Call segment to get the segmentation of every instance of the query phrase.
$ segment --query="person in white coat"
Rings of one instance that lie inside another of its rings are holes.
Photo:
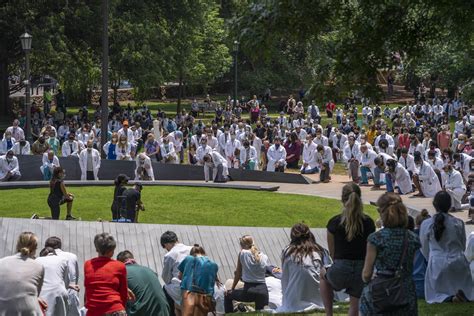
[[[212,152],[212,148],[211,147],[207,145],[207,138],[203,137],[200,140],[199,146],[197,147],[195,157],[197,163],[195,164],[203,166],[204,164],[204,156],[209,153]]]
[[[160,150],[163,160],[161,160],[165,163],[170,164],[178,164],[179,162],[174,148],[174,144],[170,141],[168,137],[163,137],[163,140],[161,145],[160,146]]]
[[[39,297],[46,301],[47,305],[46,316],[65,316],[69,315],[68,310],[68,294],[67,289],[69,286],[69,282],[68,265],[67,260],[61,257],[57,256],[54,249],[49,247],[47,247],[40,251],[40,257],[36,258],[36,261],[40,263],[44,268],[44,280]]]
[[[334,166],[334,162],[331,148],[328,146],[318,145],[317,148],[317,152],[320,171],[320,181],[324,183],[328,183],[331,179],[330,173],[331,173]]]
[[[204,156],[204,173],[206,183],[210,180],[210,171],[212,171],[212,176],[213,182],[220,183],[227,182],[227,178],[229,174],[228,169],[227,160],[221,155],[216,151],[212,151]]]
[[[360,148],[360,144],[355,141],[355,136],[351,134],[348,138],[348,142],[346,144],[343,149],[343,153],[342,157],[344,162],[346,163],[350,178],[356,183],[359,183],[360,179],[359,174],[359,169],[361,158]]]
[[[306,138],[306,142],[303,147],[303,163],[301,169],[301,174],[314,174],[318,172],[319,172],[319,168],[317,150],[317,146],[313,141],[313,136],[312,134],[308,134]]]
[[[231,133],[230,135],[231,139],[227,141],[225,148],[225,156],[227,160],[227,163],[230,168],[238,168],[239,164],[238,158],[235,153],[237,149],[240,149],[241,145],[240,141],[235,138],[237,137],[235,133]]]
[[[16,181],[20,179],[21,178],[21,174],[19,169],[19,165],[17,157],[15,157],[12,150],[10,150],[5,154],[7,155],[0,156],[0,182],[11,181]]]
[[[87,147],[80,152],[79,157],[79,163],[81,170],[81,181],[90,180],[99,180],[98,174],[100,167],[101,161],[101,157],[99,151],[93,148],[93,140],[91,139],[87,141]]]
[[[14,139],[19,140],[25,139],[25,134],[22,128],[20,127],[19,126],[19,120],[17,119],[15,119],[12,124],[12,126],[8,127],[5,132],[10,132],[12,136]]]
[[[43,180],[47,181],[51,180],[54,168],[60,166],[59,160],[52,150],[49,151],[43,154],[42,160],[42,164],[40,168],[40,170],[43,175]]]
[[[7,131],[6,131],[3,136],[3,138],[4,139],[0,140],[0,155],[2,155],[6,154],[7,151],[13,148],[16,142],[16,139],[12,137],[12,136],[11,132]]]
[[[460,171],[463,177],[466,182],[469,180],[470,168],[470,161],[474,158],[464,153],[456,153],[454,154],[453,155],[453,159],[456,163],[455,168],[459,171]]]
[[[425,299],[430,304],[434,303],[453,302],[464,302],[468,300],[474,300],[474,284],[471,274],[469,264],[465,256],[464,252],[466,248],[466,234],[464,222],[448,213],[452,205],[452,200],[450,195],[445,191],[440,191],[434,196],[433,203],[437,213],[435,216],[424,221],[421,225],[420,231],[421,251],[423,255],[428,261],[425,277]]]
[[[27,141],[23,139],[24,140],[19,140],[19,141],[15,143],[12,149],[15,155],[29,155],[31,154],[30,147],[30,143]]]
[[[462,203],[461,205],[462,198],[466,192],[466,187],[463,180],[461,173],[453,168],[452,164],[448,164],[442,169],[446,172],[443,186],[445,190],[451,197],[451,203],[452,207],[456,210],[462,210]]]
[[[375,169],[376,167],[375,160],[377,157],[377,153],[373,150],[368,148],[368,144],[361,144],[359,148],[360,152],[360,168],[361,180],[360,185],[368,185],[368,174],[369,172],[375,175]],[[379,184],[379,179],[374,178],[374,184]]]
[[[274,172],[284,172],[286,164],[286,156],[287,156],[285,148],[281,145],[281,141],[280,137],[274,137],[274,144],[270,146],[267,152],[267,171]]]
[[[255,147],[251,146],[249,141],[248,140],[244,140],[243,142],[243,146],[240,151],[240,155],[239,159],[241,164],[241,168],[245,169],[246,170],[255,170],[259,163],[258,158],[257,152]]]
[[[144,153],[140,153],[136,158],[135,180],[151,181],[155,180],[153,168],[151,161],[151,159]]]
[[[75,134],[73,133],[69,133],[68,137],[68,141],[65,141],[62,146],[61,153],[62,153],[62,157],[77,157],[79,156],[80,148],[79,144],[75,139]]]
[[[411,179],[416,172],[416,168],[414,158],[414,156],[408,153],[408,149],[406,148],[402,148],[400,152],[401,153],[398,162],[409,172]]]
[[[395,184],[398,188],[399,194],[407,194],[412,192],[412,182],[409,175],[408,171],[399,163],[393,159],[389,159],[385,161],[387,167],[386,180],[386,186],[387,192],[394,192]]]
[[[263,144],[262,140],[253,133],[252,132],[249,136],[249,139],[250,145],[254,147],[256,151],[257,155],[257,159],[260,164],[261,158],[261,152]],[[255,165],[255,170],[259,170],[260,169],[259,165]]]
[[[78,284],[79,280],[79,268],[77,256],[75,254],[62,250],[62,242],[60,238],[55,236],[51,236],[45,240],[45,248],[49,247],[53,248],[57,256],[62,258],[66,260],[68,265],[68,271],[69,283],[67,287],[68,293],[68,316],[80,316],[80,308],[81,304],[78,295],[80,289]]]
[[[128,141],[125,135],[121,135],[120,137],[119,135],[119,141],[116,148],[116,159],[119,160],[124,160],[128,161],[132,160],[131,153],[131,145]]]
[[[218,138],[218,149],[219,153],[223,156],[225,156],[225,148],[228,140],[230,140],[230,133],[229,128],[231,127],[227,124],[225,124],[224,127],[224,132],[219,135]]]
[[[341,157],[342,159],[344,148],[348,140],[348,137],[344,134],[342,133],[342,129],[337,129],[334,135],[331,136],[332,142],[333,157],[336,163]]]
[[[420,153],[415,153],[414,160],[417,168],[417,172],[413,175],[413,182],[419,193],[413,196],[424,197],[434,197],[437,192],[441,191],[441,186],[438,177],[433,169],[429,163],[423,160]]]
[[[394,150],[395,145],[393,137],[391,135],[387,134],[385,129],[382,129],[381,134],[375,138],[374,145],[376,151],[379,153],[380,153],[380,149],[381,149],[379,145],[380,141],[384,139],[388,142],[388,145],[384,152],[391,154],[395,151]]]

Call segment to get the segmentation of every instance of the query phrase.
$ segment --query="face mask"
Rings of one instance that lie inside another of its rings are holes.
[[[92,147],[87,147],[88,151],[91,151],[92,149]]]
[[[124,140],[125,141],[121,141],[122,144],[126,144],[128,142]]]

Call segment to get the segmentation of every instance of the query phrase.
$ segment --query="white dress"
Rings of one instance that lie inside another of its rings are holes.
[[[434,218],[430,218],[424,221],[421,226],[420,231],[421,250],[428,262],[425,278],[425,298],[428,303],[441,303],[447,298],[456,294],[457,290],[463,290],[464,294],[472,301],[474,298],[474,286],[469,265],[464,253],[466,244],[466,238],[464,222],[446,213],[444,223],[445,229],[439,242],[435,239],[433,230]]]
[[[314,251],[313,258],[309,256],[304,257],[302,263],[296,263],[293,256],[282,257],[282,277],[281,281],[283,297],[281,306],[277,309],[277,312],[290,313],[307,311],[317,309],[324,310],[324,307],[320,291],[320,273],[323,266],[321,258],[319,254]]]
[[[68,263],[66,259],[53,254],[42,257],[38,257],[36,261],[42,264],[45,270],[43,287],[42,288],[39,297],[45,300],[48,306],[46,313],[47,316],[64,316],[68,315],[68,293],[66,289],[69,285]]]

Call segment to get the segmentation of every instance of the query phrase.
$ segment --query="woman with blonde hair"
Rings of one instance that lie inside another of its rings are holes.
[[[342,197],[341,199],[343,204],[342,213],[330,219],[327,225],[327,239],[329,252],[335,263],[328,268],[321,283],[321,290],[327,315],[332,315],[334,290],[339,291],[345,289],[345,291],[350,297],[349,315],[358,315],[359,299],[363,290],[362,272],[366,251],[367,237],[375,231],[375,225],[373,220],[363,212],[363,206],[360,187],[356,183],[345,184],[342,190]]]
[[[116,154],[117,160],[132,160],[131,155],[131,144],[129,143],[126,135],[120,135],[119,140],[118,146],[116,149]]]
[[[0,287],[0,315],[43,315],[42,308],[46,308],[46,303],[38,297],[43,284],[44,274],[44,269],[42,265],[34,260],[38,244],[38,240],[35,234],[28,232],[24,232],[19,235],[16,247],[17,254],[0,259],[0,279],[2,283]]]
[[[394,193],[387,192],[380,196],[377,202],[378,209],[383,225],[382,229],[369,235],[367,239],[367,248],[362,277],[366,285],[362,292],[359,306],[361,315],[418,315],[415,285],[412,277],[415,253],[421,246],[418,236],[414,233],[407,229],[408,221],[408,215],[407,210],[400,196]],[[381,298],[379,282],[396,279],[394,278],[399,277],[399,292],[396,288],[390,297]],[[377,272],[373,279],[374,267]]]
[[[233,313],[233,300],[244,302],[254,302],[256,310],[263,310],[266,305],[268,305],[269,298],[268,289],[265,282],[265,275],[268,258],[264,253],[260,252],[255,244],[253,237],[248,235],[245,235],[239,239],[241,250],[238,256],[237,265],[232,286],[231,289],[226,292],[225,299],[225,313]],[[244,284],[243,288],[236,289],[237,284],[241,279]]]

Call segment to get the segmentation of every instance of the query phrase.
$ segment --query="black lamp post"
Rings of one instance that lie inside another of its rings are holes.
[[[238,77],[237,62],[239,46],[239,42],[237,40],[233,43],[234,63],[234,83],[233,102],[233,107],[236,108],[237,106],[237,98],[238,82],[237,75]]]
[[[26,121],[25,125],[26,131],[26,138],[28,141],[32,141],[31,134],[31,114],[30,91],[30,72],[29,57],[29,53],[31,49],[32,41],[32,36],[26,32],[20,36],[22,48],[25,53],[25,66],[26,78],[24,82],[25,84],[25,93],[26,101],[25,99],[26,107]]]
[[[108,22],[109,6],[109,0],[102,0],[102,69],[101,92],[101,138],[100,136],[101,141],[100,148],[102,148],[108,140],[108,85],[109,54]],[[102,157],[105,158],[106,153],[102,152]]]

